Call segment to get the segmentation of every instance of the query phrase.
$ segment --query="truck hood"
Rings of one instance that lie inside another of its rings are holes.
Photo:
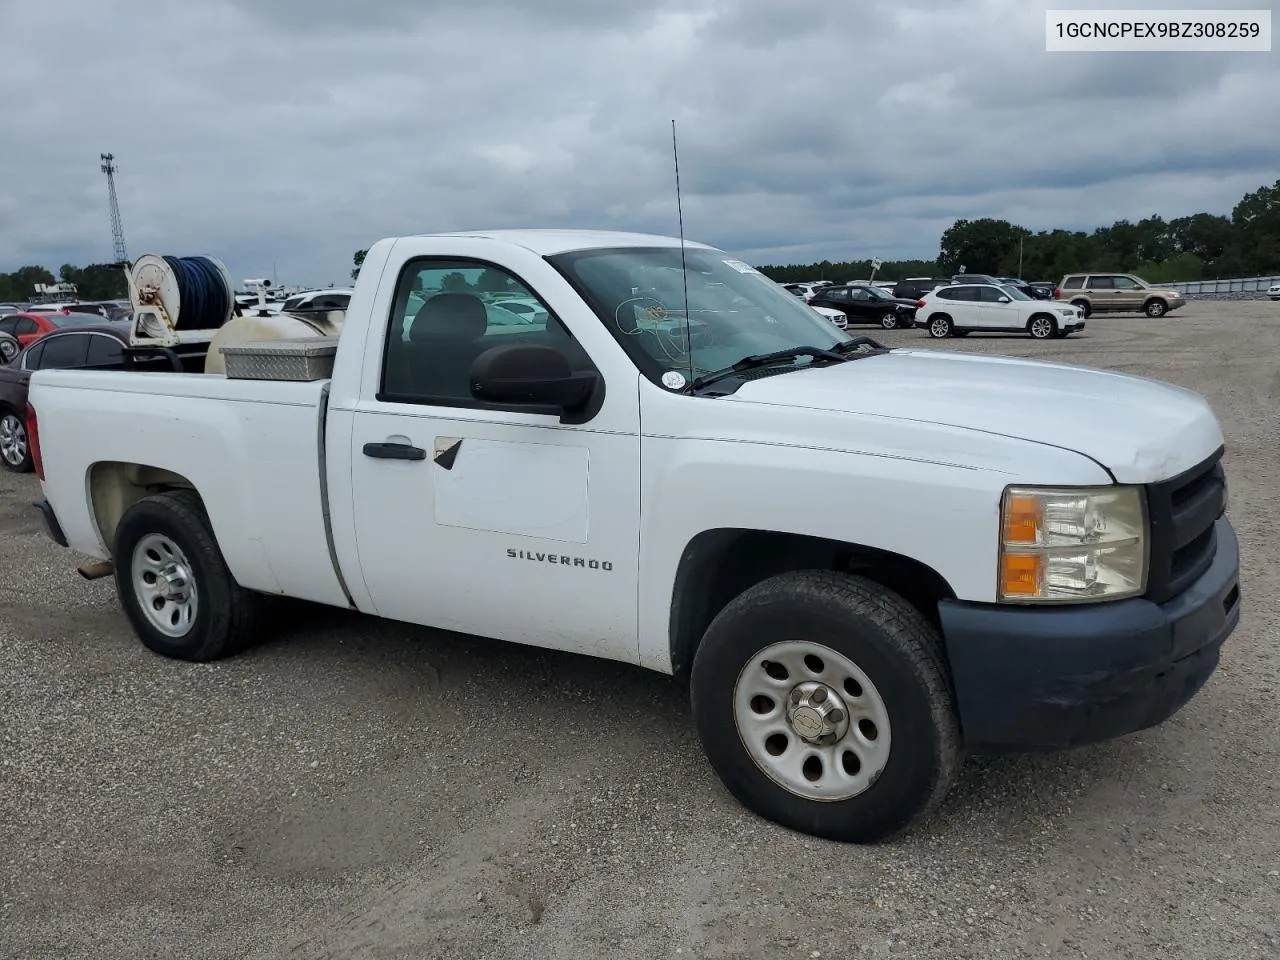
[[[1097,461],[1121,483],[1147,483],[1167,479],[1198,464],[1224,443],[1219,423],[1205,399],[1193,392],[1146,378],[1049,362],[938,351],[896,350],[832,366],[792,372],[750,381],[725,400],[928,422],[1000,435],[1072,450]]]

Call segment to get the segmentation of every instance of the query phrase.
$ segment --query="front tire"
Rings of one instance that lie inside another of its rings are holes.
[[[177,490],[146,497],[129,507],[117,526],[113,552],[118,597],[138,637],[153,652],[176,659],[204,662],[239,652],[252,642],[260,598],[236,584],[215,541],[203,504],[193,491]]]
[[[1057,337],[1059,330],[1057,323],[1052,317],[1044,314],[1038,314],[1031,317],[1027,324],[1027,331],[1034,338],[1040,340],[1053,339]]]
[[[864,578],[828,571],[797,571],[766,579],[734,599],[713,619],[694,657],[691,678],[692,711],[708,759],[727,789],[747,808],[770,821],[807,834],[845,842],[868,843],[888,839],[931,811],[945,796],[959,767],[961,752],[959,730],[937,633],[919,612],[898,595]]]
[[[1154,298],[1145,305],[1144,312],[1150,318],[1159,318],[1163,316],[1167,313],[1168,309],[1167,303],[1163,300],[1158,298]]]
[[[0,413],[0,465],[15,473],[26,473],[32,471],[32,458],[25,426],[21,417],[11,411],[5,410]]]
[[[953,323],[950,317],[944,314],[939,314],[930,317],[928,323],[928,331],[931,337],[938,339],[947,338],[951,335],[954,329]]]

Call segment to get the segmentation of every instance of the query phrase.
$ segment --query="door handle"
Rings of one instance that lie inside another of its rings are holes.
[[[383,442],[370,442],[363,445],[363,453],[372,458],[418,461],[426,459],[426,451],[422,448],[405,443]]]

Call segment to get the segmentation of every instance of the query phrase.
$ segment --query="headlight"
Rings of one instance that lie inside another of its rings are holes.
[[[1091,602],[1137,596],[1145,592],[1148,562],[1147,514],[1144,495],[1140,487],[1111,486],[1092,488],[1008,487],[1001,503],[1001,537],[997,594],[1001,602],[1047,603]]]

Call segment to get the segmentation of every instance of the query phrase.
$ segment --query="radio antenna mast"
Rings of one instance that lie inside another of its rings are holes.
[[[106,174],[108,188],[111,226],[113,242],[113,253],[117,263],[124,263],[128,260],[120,212],[114,178],[117,168],[114,162],[114,155],[110,153],[100,153],[101,171]]]
[[[672,125],[673,155],[675,170],[677,207],[678,211],[684,306],[686,342],[686,353],[689,365],[689,380],[691,384],[694,380],[694,364],[692,355],[691,332],[691,318],[689,308],[687,274],[680,180],[678,158],[678,149],[676,135],[676,122],[673,118]]]

